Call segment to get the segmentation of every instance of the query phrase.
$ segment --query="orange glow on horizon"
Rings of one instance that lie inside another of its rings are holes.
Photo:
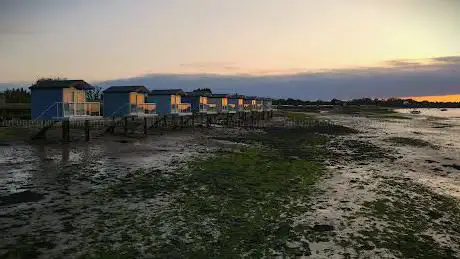
[[[422,96],[410,97],[406,97],[416,101],[420,101],[439,102],[460,102],[460,94],[456,94],[454,95],[450,95],[432,96]]]

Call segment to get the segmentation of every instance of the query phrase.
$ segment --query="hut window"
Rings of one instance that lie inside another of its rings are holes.
[[[222,98],[222,104],[224,105],[228,105],[228,99],[226,98]]]
[[[241,99],[238,99],[238,105],[243,105],[243,101],[245,100]]]
[[[172,95],[171,98],[171,104],[180,104],[181,102],[181,96],[179,95]]]
[[[135,103],[139,104],[143,104],[145,100],[145,98],[143,94],[141,94],[137,93],[136,96],[137,102]]]
[[[136,93],[132,93],[134,92],[130,93],[130,104],[136,104],[136,100],[137,98],[136,97]]]
[[[63,90],[63,101],[67,103],[76,102],[84,102],[85,100],[85,93],[83,90],[79,90],[74,88],[66,88],[64,89]]]

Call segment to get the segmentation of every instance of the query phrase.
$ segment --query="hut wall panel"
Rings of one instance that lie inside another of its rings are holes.
[[[116,117],[123,116],[129,114],[129,93],[105,93],[103,99],[104,107],[103,112],[104,110],[104,116],[106,117],[110,117],[114,116]]]
[[[57,109],[56,102],[63,102],[63,94],[62,89],[31,89],[31,115],[32,119],[36,119],[45,120],[53,119],[55,117],[62,117],[62,106]]]
[[[185,103],[189,103],[191,104],[191,108],[193,112],[198,112],[199,110],[200,99],[202,99],[198,96],[183,96],[181,99],[182,102]]]
[[[169,114],[171,111],[171,96],[169,95],[149,95],[147,98],[148,103],[156,103],[157,113],[157,114],[162,115]]]

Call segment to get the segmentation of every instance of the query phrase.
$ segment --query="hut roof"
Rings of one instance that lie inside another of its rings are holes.
[[[44,80],[40,80],[30,87],[28,88],[31,89],[57,89],[62,88],[60,89],[73,87],[80,90],[91,90],[95,88],[88,83],[83,80],[58,80],[46,79]]]
[[[227,98],[230,96],[227,94],[213,94],[210,96],[208,97],[215,98]]]
[[[199,96],[206,97],[211,96],[211,94],[207,92],[186,92],[185,95],[189,96],[193,96],[197,97]]]
[[[162,89],[160,90],[154,90],[150,91],[149,95],[185,95],[185,92],[181,89]]]
[[[228,98],[233,99],[240,99],[246,97],[244,95],[234,94],[230,95],[228,95]]]
[[[259,98],[255,96],[245,96],[244,99],[251,100],[256,100]]]
[[[112,86],[103,91],[105,92],[103,93],[128,93],[132,92],[143,93],[147,93],[150,91],[144,86]]]

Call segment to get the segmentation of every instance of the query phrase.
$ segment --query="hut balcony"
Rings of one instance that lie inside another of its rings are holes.
[[[191,104],[189,103],[180,103],[178,104],[172,104],[171,107],[171,113],[178,114],[190,114],[192,113]]]
[[[138,104],[130,104],[130,115],[143,116],[155,116],[157,115],[156,110],[156,104],[154,103],[140,103]]]
[[[101,106],[100,102],[56,102],[56,118],[84,118],[93,116],[97,117],[101,117]]]
[[[243,111],[246,112],[251,112],[253,109],[253,105],[249,104],[244,104],[243,107]]]
[[[217,108],[216,104],[200,104],[199,111],[200,113],[215,114],[217,113]]]
[[[252,111],[256,111],[259,112],[263,111],[264,107],[263,104],[258,103],[255,105],[253,105]]]
[[[228,104],[228,112],[231,113],[235,113],[238,111],[238,107],[240,107],[235,104]]]

